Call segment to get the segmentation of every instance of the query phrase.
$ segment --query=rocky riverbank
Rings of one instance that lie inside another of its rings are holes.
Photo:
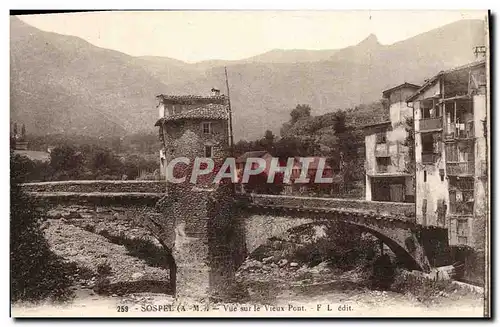
[[[478,316],[482,314],[482,295],[455,288],[446,283],[432,283],[405,277],[396,265],[393,285],[386,289],[375,289],[373,282],[373,265],[378,255],[378,243],[367,235],[344,234],[340,228],[329,229],[324,226],[310,226],[289,231],[278,238],[271,239],[247,257],[236,273],[236,282],[240,291],[231,302],[208,304],[209,310],[201,314],[249,316],[268,313],[277,316],[364,316],[453,315]],[[73,288],[74,298],[65,305],[57,307],[49,303],[35,306],[21,303],[15,304],[13,314],[26,315],[51,312],[57,315],[73,315],[89,309],[89,315],[118,316],[162,316],[189,315],[189,310],[185,312],[149,312],[159,304],[176,306],[180,303],[172,296],[169,281],[169,271],[144,257],[144,251],[133,251],[127,242],[119,241],[120,231],[110,231],[97,223],[91,228],[80,224],[80,220],[67,217],[47,220],[44,232],[52,250],[67,261],[78,265],[78,271]],[[262,308],[259,313],[241,311],[241,308],[257,308]],[[115,308],[126,306],[129,313],[118,313]]]

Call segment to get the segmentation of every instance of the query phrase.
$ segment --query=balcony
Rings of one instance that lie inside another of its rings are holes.
[[[419,124],[419,130],[422,131],[428,131],[442,129],[442,118],[440,117],[438,118],[432,118],[420,119]]]
[[[469,122],[466,124],[459,124],[451,123],[446,125],[444,136],[445,140],[449,141],[452,140],[469,140],[473,139],[475,135],[473,122]]]
[[[452,215],[456,217],[462,217],[470,215],[471,216],[473,215],[474,203],[473,199],[472,201],[466,201],[454,202],[450,201],[450,205],[449,212]]]
[[[376,169],[376,172],[379,173],[387,173],[388,171],[388,166],[386,165],[378,165]]]
[[[474,161],[471,161],[467,162],[448,162],[446,163],[446,167],[447,175],[454,176],[473,176],[474,174],[475,166]]]
[[[487,162],[483,160],[481,162],[481,175],[479,176],[483,177],[487,177],[488,175],[488,169]]]
[[[382,143],[380,144],[376,144],[375,153],[375,157],[379,158],[384,157],[389,157],[389,147],[387,143]]]
[[[422,153],[422,164],[434,164],[440,156],[440,154],[436,153]]]

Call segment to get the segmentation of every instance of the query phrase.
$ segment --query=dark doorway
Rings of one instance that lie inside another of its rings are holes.
[[[406,193],[404,177],[392,177],[388,178],[374,178],[372,184],[372,197],[373,201],[398,202],[405,202],[405,193]]]

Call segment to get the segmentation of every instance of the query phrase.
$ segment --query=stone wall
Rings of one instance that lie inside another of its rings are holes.
[[[162,128],[163,142],[166,146],[165,150],[166,162],[170,162],[174,158],[186,157],[192,159],[205,157],[205,146],[212,146],[212,157],[216,162],[221,161],[227,157],[228,138],[227,121],[223,120],[188,120],[182,123],[176,122],[170,122]],[[202,122],[211,122],[211,134],[203,134]]]
[[[193,188],[187,189],[180,184],[171,184],[169,190],[169,197],[158,206],[162,210],[163,214],[157,222],[158,225],[173,224],[173,228],[168,231],[164,240],[172,250],[177,267],[177,296],[181,297],[204,298],[226,298],[232,291],[235,268],[235,254],[239,249],[235,244],[245,234],[235,230],[234,222],[238,216],[234,210],[230,188],[222,187],[216,189]]]
[[[66,192],[29,192],[27,193],[38,201],[40,206],[44,206],[47,207],[57,205],[70,205],[77,204],[99,206],[110,206],[115,205],[129,207],[155,207],[156,203],[162,198],[163,194],[159,193],[106,193],[94,192],[88,193]]]
[[[28,183],[22,184],[23,191],[32,192],[73,192],[88,193],[92,192],[121,193],[164,193],[166,188],[166,181],[148,181],[136,180],[121,181],[99,180],[82,180],[80,181],[62,181],[50,182]]]

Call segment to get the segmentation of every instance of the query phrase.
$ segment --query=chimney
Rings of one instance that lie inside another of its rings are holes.
[[[215,88],[212,88],[211,91],[211,95],[214,96],[219,96],[220,94],[220,90]]]
[[[477,46],[475,47],[474,48],[474,53],[477,60],[480,56],[484,58],[486,57],[486,46]]]

